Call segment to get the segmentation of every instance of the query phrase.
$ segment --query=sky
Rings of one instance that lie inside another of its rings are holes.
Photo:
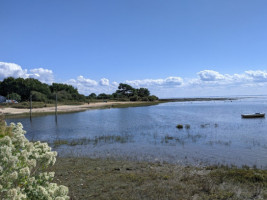
[[[267,77],[267,0],[93,0],[22,0],[0,0],[0,81],[9,76],[25,78],[32,77],[49,84],[56,82],[71,84],[78,89],[80,93],[87,95],[93,92],[98,93],[111,93],[115,91],[119,83],[126,83],[138,88],[146,87],[154,94],[162,98],[173,97],[252,95],[266,95]]]

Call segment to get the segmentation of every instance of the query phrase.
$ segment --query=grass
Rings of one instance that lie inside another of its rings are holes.
[[[72,200],[85,199],[127,199],[131,200],[136,199],[173,199],[177,200],[192,199],[205,199],[209,200],[218,199],[267,199],[267,171],[256,169],[240,169],[233,167],[203,167],[183,166],[164,163],[135,162],[122,160],[81,158],[59,158],[52,170],[56,172],[55,182],[68,186],[70,190],[70,195]]]
[[[133,138],[133,136],[129,135],[122,135],[124,136],[116,135],[100,135],[102,136],[97,136],[93,138],[84,138],[68,140],[63,140],[59,139],[54,141],[49,145],[53,145],[55,147],[63,145],[75,146],[78,145],[86,145],[91,144],[96,145],[100,143],[122,143],[131,142]]]
[[[9,107],[12,108],[25,109],[29,109],[30,107],[30,102],[19,102],[21,103],[13,104],[0,104],[0,108],[5,108]],[[32,108],[36,108],[51,107],[56,106],[53,104],[51,104],[43,102],[32,102]]]
[[[229,146],[233,143],[230,141],[224,141],[218,140],[216,141],[211,141],[207,142],[207,144],[212,145],[216,144],[217,146],[218,144],[221,145]]]

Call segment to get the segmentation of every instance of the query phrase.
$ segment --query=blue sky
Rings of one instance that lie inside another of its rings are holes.
[[[154,93],[162,97],[225,95],[254,94],[266,94],[265,89],[267,82],[267,55],[267,1],[263,0],[131,0],[68,0],[33,1],[23,0],[0,0],[0,80],[10,75],[16,77],[35,77],[44,82],[61,82],[72,84],[85,94],[93,92],[113,92],[117,83],[125,82],[137,87],[147,87]]]

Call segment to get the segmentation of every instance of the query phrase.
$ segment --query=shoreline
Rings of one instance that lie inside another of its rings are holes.
[[[206,101],[230,101],[237,100],[237,98],[177,98],[173,99],[161,99],[158,101],[151,102],[137,101],[115,101],[101,102],[85,103],[81,105],[58,105],[57,108],[57,113],[60,114],[67,113],[80,112],[92,109],[100,109],[119,108],[136,107],[157,105],[161,103],[175,102]],[[30,116],[30,109],[28,108],[21,108],[5,107],[1,107],[1,104],[0,106],[0,115],[4,115],[6,117],[23,117]],[[55,114],[55,109],[54,105],[49,107],[36,108],[32,108],[32,116],[37,116],[44,115]]]
[[[97,102],[88,104],[78,105],[58,105],[57,108],[57,113],[60,114],[67,113],[80,112],[92,109],[98,109],[119,108],[133,107],[142,106],[147,106],[156,105],[163,102],[159,101],[155,102],[121,102],[111,101],[109,102]],[[30,116],[30,109],[28,108],[17,108],[7,107],[1,108],[0,106],[0,115],[4,115],[5,117],[9,117]],[[55,114],[55,107],[44,107],[42,108],[32,108],[32,116],[37,116],[44,115]]]

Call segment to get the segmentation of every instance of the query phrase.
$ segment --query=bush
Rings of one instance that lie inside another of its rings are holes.
[[[44,172],[48,167],[54,165],[57,153],[52,151],[51,150],[47,143],[35,142],[30,142],[24,137],[25,132],[21,123],[16,124],[12,123],[9,128],[1,119],[0,144],[0,199],[11,200],[24,200],[28,199],[43,200],[65,200],[69,199],[68,195],[68,188],[62,185],[59,186],[55,183],[51,183],[54,177],[54,172]]]
[[[32,91],[31,93],[33,102],[34,101],[38,101],[43,102],[47,101],[47,98],[45,94],[35,91]]]
[[[154,101],[158,100],[158,97],[154,95],[148,97],[149,101]]]
[[[138,101],[138,96],[132,96],[134,97],[130,97],[130,101]]]
[[[15,101],[19,102],[21,101],[21,96],[19,94],[15,93],[11,93],[9,96],[9,99],[13,100],[17,100]]]
[[[148,97],[144,97],[140,99],[143,101],[149,101]]]
[[[71,94],[64,90],[57,92],[57,99],[58,101],[73,100],[73,98]],[[55,95],[54,93],[52,98],[55,99]]]

